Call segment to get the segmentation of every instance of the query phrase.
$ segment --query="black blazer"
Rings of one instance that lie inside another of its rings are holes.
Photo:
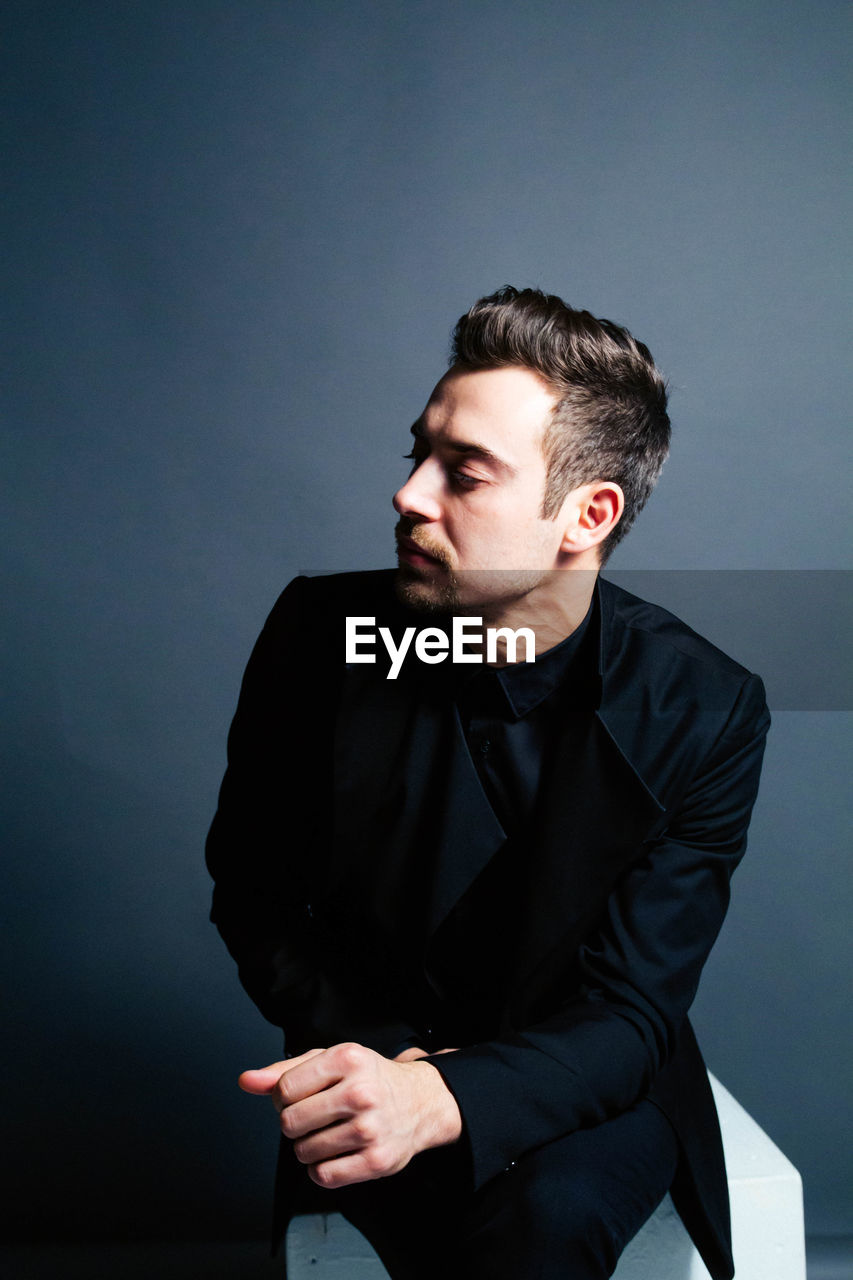
[[[715,1280],[733,1276],[727,1190],[719,1128],[705,1069],[686,1014],[727,907],[731,874],[743,854],[769,720],[762,683],[667,612],[598,579],[597,671],[583,752],[557,750],[543,804],[522,849],[512,852],[478,780],[442,670],[409,658],[397,682],[385,679],[387,664],[344,666],[344,617],[371,616],[392,627],[424,621],[404,614],[392,595],[392,571],[294,580],[280,597],[250,658],[229,740],[229,763],[206,850],[215,885],[212,915],[264,1016],[284,1028],[287,1053],[354,1039],[391,1056],[408,1044],[461,1049],[432,1059],[461,1106],[471,1185],[476,1189],[526,1151],[577,1128],[597,1124],[648,1096],[668,1114],[680,1139],[680,1159],[672,1198]],[[510,928],[490,929],[491,890],[503,876],[515,877],[517,909]],[[422,844],[428,832],[430,876],[414,895],[405,853]],[[420,946],[407,950],[408,914],[418,907]]]

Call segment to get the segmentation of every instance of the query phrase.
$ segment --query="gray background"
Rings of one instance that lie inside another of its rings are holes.
[[[251,1007],[206,916],[209,889],[201,858],[243,664],[270,604],[293,573],[391,564],[392,493],[404,475],[407,429],[443,368],[450,325],[475,297],[504,283],[537,284],[630,327],[649,344],[673,384],[674,453],[652,503],[612,564],[620,569],[689,571],[699,601],[718,570],[837,570],[849,566],[847,405],[844,364],[843,138],[850,124],[842,3],[462,3],[14,3],[6,7],[7,151],[16,180],[6,200],[8,369],[2,468],[4,486],[3,933],[8,1050],[2,1054],[11,1239],[264,1235],[276,1138],[271,1108],[236,1091],[238,1070],[277,1058],[280,1039]],[[850,1234],[850,880],[845,815],[850,719],[828,683],[821,697],[776,711],[749,854],[695,1011],[708,1063],[803,1172],[810,1234]],[[761,609],[733,634],[717,609],[715,640],[759,668],[768,634],[789,626],[788,663],[811,669],[819,659],[801,591],[782,588],[780,615],[769,629]]]

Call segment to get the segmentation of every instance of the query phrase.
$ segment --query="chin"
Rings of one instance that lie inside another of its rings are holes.
[[[458,593],[454,582],[439,582],[431,581],[409,566],[400,565],[395,576],[395,591],[399,600],[408,607],[423,613],[436,614],[447,612],[458,605]]]

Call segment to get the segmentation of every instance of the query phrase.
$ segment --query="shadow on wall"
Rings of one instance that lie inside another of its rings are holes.
[[[4,1154],[15,1174],[3,1191],[7,1238],[37,1241],[181,1236],[263,1238],[267,1231],[271,1180],[276,1148],[273,1115],[237,1090],[236,1074],[263,1054],[264,1025],[253,1019],[226,954],[206,916],[209,888],[200,856],[205,827],[117,775],[88,769],[66,751],[57,701],[45,679],[37,689],[14,684],[2,767],[9,794],[2,821],[4,900],[12,906],[0,943],[7,984],[4,993],[11,1055],[4,1055]],[[279,1034],[269,1027],[269,1061],[278,1056]]]

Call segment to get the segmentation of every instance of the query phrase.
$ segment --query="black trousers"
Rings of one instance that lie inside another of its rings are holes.
[[[524,1156],[513,1167],[473,1193],[465,1189],[455,1148],[425,1153],[395,1176],[334,1191],[323,1207],[341,1212],[370,1240],[393,1280],[435,1280],[436,1276],[473,1280],[606,1280],[612,1273],[625,1246],[657,1207],[672,1183],[677,1160],[677,1139],[667,1119],[653,1103],[643,1101],[622,1115],[596,1127],[575,1132]]]

